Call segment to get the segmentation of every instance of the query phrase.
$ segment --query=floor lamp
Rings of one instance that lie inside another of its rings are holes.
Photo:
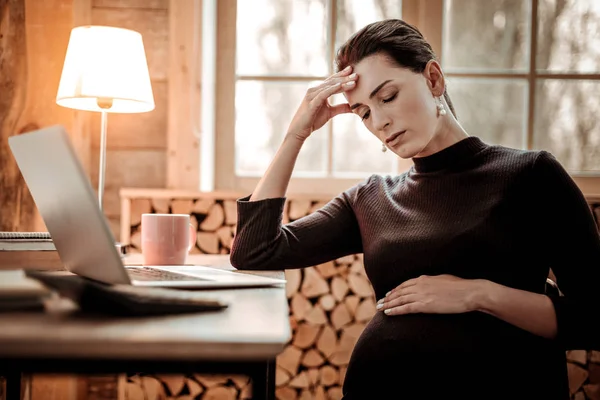
[[[141,34],[132,30],[106,26],[82,26],[72,28],[56,99],[58,105],[70,108],[101,113],[101,127],[98,196],[99,206],[102,211],[105,177],[107,120],[107,113],[136,113],[152,111],[155,107],[147,63]]]

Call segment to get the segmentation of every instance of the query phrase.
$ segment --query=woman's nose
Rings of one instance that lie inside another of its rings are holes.
[[[391,120],[385,116],[379,116],[376,120],[374,117],[374,125],[375,129],[379,132],[386,133],[387,130],[391,124]]]

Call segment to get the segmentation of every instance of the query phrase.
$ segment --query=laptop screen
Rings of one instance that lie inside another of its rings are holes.
[[[60,124],[9,137],[9,145],[29,189],[66,269],[76,274],[105,283],[131,283],[115,245],[115,241],[106,219],[99,206],[95,192],[74,150],[67,132]]]

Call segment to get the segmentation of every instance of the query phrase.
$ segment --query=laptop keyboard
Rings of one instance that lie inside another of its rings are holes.
[[[198,277],[195,277],[177,273],[175,272],[165,271],[147,267],[135,267],[133,268],[127,268],[128,275],[132,280],[145,281],[183,281],[206,280]]]

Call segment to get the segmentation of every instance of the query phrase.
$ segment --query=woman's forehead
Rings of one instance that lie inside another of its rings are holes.
[[[344,93],[346,99],[350,104],[361,103],[365,103],[369,101],[369,96],[373,90],[384,82],[389,80],[394,82],[407,80],[412,72],[405,68],[399,67],[391,63],[387,57],[383,55],[376,54],[365,58],[358,63],[353,68],[353,72],[358,75],[357,83],[355,89]]]

